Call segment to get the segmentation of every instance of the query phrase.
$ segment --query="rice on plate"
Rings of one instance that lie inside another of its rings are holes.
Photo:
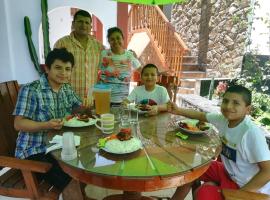
[[[106,142],[104,149],[103,147],[102,149],[107,152],[117,154],[121,154],[130,153],[138,150],[142,148],[142,144],[140,140],[138,138],[132,137],[131,139],[123,141],[121,141],[117,139],[110,140]]]

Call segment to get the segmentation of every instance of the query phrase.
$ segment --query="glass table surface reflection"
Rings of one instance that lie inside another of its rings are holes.
[[[107,188],[128,191],[134,191],[138,192],[147,191],[151,191],[179,186],[190,182],[196,179],[206,171],[212,159],[216,158],[220,152],[221,148],[221,144],[217,133],[212,129],[205,134],[201,135],[189,135],[188,140],[182,140],[174,135],[180,130],[175,126],[176,122],[184,118],[168,113],[162,113],[158,115],[150,117],[140,116],[138,124],[131,125],[132,129],[132,135],[140,139],[144,148],[132,153],[119,155],[106,152],[97,148],[98,139],[107,136],[94,126],[79,128],[69,128],[65,127],[62,131],[72,131],[75,135],[79,135],[81,138],[80,146],[77,147],[78,155],[76,159],[69,161],[65,161],[61,160],[61,150],[57,150],[51,153],[58,159],[64,171],[74,178],[83,182]],[[119,131],[118,124],[115,124],[115,134]]]

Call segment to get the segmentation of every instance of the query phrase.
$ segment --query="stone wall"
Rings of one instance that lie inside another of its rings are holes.
[[[207,64],[209,65],[206,70],[208,77],[235,77],[241,70],[242,59],[245,49],[246,40],[248,35],[248,15],[250,8],[250,0],[211,0],[211,16],[209,24],[209,42],[207,56]],[[175,26],[176,30],[191,50],[191,55],[199,56],[198,55],[199,33],[202,5],[200,0],[190,0],[188,3],[180,5],[176,4],[173,6],[171,22]]]

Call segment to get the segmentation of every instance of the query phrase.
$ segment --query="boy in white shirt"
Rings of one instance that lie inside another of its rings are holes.
[[[134,102],[137,104],[145,105],[145,109],[148,110],[148,114],[151,115],[155,115],[162,111],[167,111],[167,103],[170,101],[169,96],[166,88],[162,86],[156,84],[158,75],[158,68],[153,64],[146,64],[142,69],[141,74],[141,78],[143,85],[135,87],[130,95],[123,101],[124,105],[129,103]]]
[[[194,110],[180,108],[170,102],[168,105],[168,111],[172,113],[199,120],[212,123],[218,129],[222,142],[221,162],[213,161],[212,162],[209,168],[199,179],[206,182],[195,191],[195,199],[204,200],[210,199],[217,200],[223,199],[219,189],[225,188],[230,189],[237,189],[254,192],[258,192],[270,194],[270,152],[267,145],[265,137],[261,129],[252,122],[248,115],[251,109],[251,93],[246,87],[235,85],[228,88],[224,95],[221,107],[221,114],[199,112]],[[191,184],[188,184],[178,188],[171,200],[179,200],[184,199],[190,189]]]

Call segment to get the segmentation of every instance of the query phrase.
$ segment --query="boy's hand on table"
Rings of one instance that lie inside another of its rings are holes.
[[[52,119],[48,121],[48,127],[49,129],[53,129],[57,130],[61,129],[64,123],[62,119]]]
[[[150,107],[149,108],[148,114],[151,115],[157,115],[158,113],[158,106],[157,105],[149,106],[150,105],[146,105]]]
[[[170,101],[167,103],[167,108],[168,112],[175,114],[177,114],[178,106],[174,103]]]

